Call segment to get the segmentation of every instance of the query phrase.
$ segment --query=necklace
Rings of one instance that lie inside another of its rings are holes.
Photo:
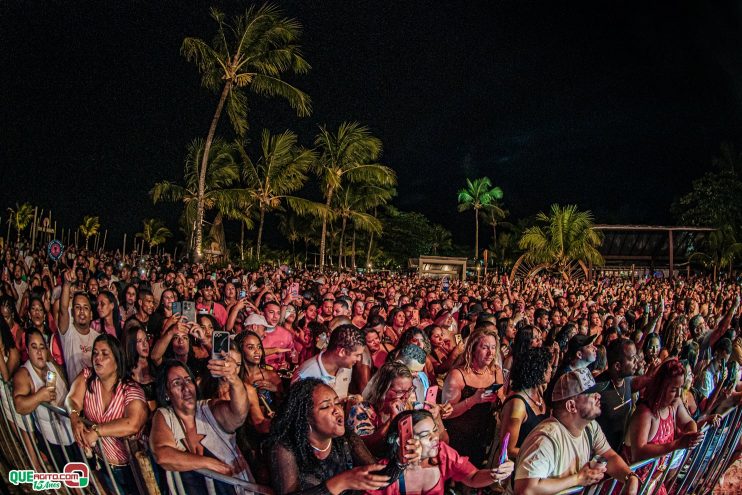
[[[620,393],[613,380],[611,379],[611,383],[618,398],[621,402],[616,406],[612,409],[615,411],[632,402],[631,396],[629,399],[625,400],[624,399],[626,383],[626,380],[623,380],[622,389]]]
[[[479,371],[473,366],[471,368],[472,372],[476,375],[484,375],[488,370],[487,368],[481,369],[483,370]]]
[[[541,400],[534,399],[528,392],[524,391],[524,393],[528,399],[529,399],[540,408],[543,407],[543,401],[542,397]]]
[[[316,447],[309,442],[312,449],[318,452],[322,452],[323,453],[329,450],[332,444],[332,439],[329,439],[328,442],[327,446],[324,448],[320,448]]]

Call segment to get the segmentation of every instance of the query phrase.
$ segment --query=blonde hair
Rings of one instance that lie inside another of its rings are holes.
[[[456,362],[455,367],[462,368],[466,371],[472,372],[473,354],[476,347],[482,339],[489,336],[494,338],[497,343],[495,353],[495,357],[488,367],[490,372],[495,373],[496,369],[500,366],[502,361],[499,346],[499,340],[497,332],[494,330],[483,328],[474,331],[467,339],[463,353],[459,357]]]

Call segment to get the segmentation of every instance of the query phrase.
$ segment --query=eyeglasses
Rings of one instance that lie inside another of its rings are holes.
[[[392,389],[389,391],[395,394],[395,398],[400,398],[408,396],[415,391],[415,387],[413,384],[413,386],[406,390],[402,391]]]
[[[184,388],[184,386],[189,386],[193,384],[194,382],[192,378],[190,377],[185,377],[183,378],[177,378],[170,381],[170,387],[172,387],[180,389]]]

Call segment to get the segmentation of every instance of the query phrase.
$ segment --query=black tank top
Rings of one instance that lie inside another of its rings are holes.
[[[536,414],[530,406],[527,400],[518,394],[515,394],[508,397],[503,403],[503,408],[505,404],[513,399],[519,399],[524,403],[527,415],[521,426],[516,445],[519,448],[529,433],[541,422],[549,417],[549,415],[545,413],[540,415]]]

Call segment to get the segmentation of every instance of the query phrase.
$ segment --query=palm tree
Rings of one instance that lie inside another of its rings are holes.
[[[325,206],[290,194],[302,188],[306,181],[309,168],[316,159],[316,154],[312,151],[297,146],[297,136],[289,130],[277,135],[271,135],[267,129],[261,133],[261,155],[257,162],[252,161],[246,151],[243,143],[237,143],[237,149],[242,160],[241,173],[243,182],[246,187],[242,192],[247,201],[255,204],[259,212],[259,223],[255,257],[260,260],[263,228],[266,212],[280,208],[285,200],[297,213],[311,213],[317,215]]]
[[[710,233],[704,243],[705,252],[695,252],[689,257],[689,261],[699,261],[706,267],[712,266],[714,279],[716,282],[719,269],[728,268],[730,278],[731,276],[735,259],[742,257],[742,243],[737,242],[733,228],[728,225]]]
[[[89,238],[99,233],[100,227],[100,222],[98,216],[86,215],[83,219],[82,224],[78,227],[81,233],[85,238],[85,248],[87,251],[89,242]]]
[[[535,225],[526,229],[519,242],[519,247],[527,251],[522,257],[532,263],[546,263],[565,278],[569,278],[571,262],[579,262],[585,271],[584,264],[602,265],[604,261],[598,249],[602,242],[602,233],[593,228],[593,217],[590,211],[579,211],[575,205],[568,205],[563,207],[553,203],[549,216],[541,211],[537,216]]]
[[[153,247],[165,243],[168,238],[172,237],[172,233],[164,224],[162,220],[154,218],[149,218],[144,220],[143,221],[143,231],[136,234],[136,237],[143,239],[149,246],[149,252],[151,253]]]
[[[327,229],[333,197],[340,188],[348,184],[364,184],[392,187],[396,185],[396,174],[390,167],[375,163],[382,153],[382,142],[377,138],[372,136],[368,128],[356,122],[343,122],[334,135],[324,126],[320,126],[320,132],[315,140],[316,146],[320,149],[321,155],[314,165],[314,169],[319,179],[327,210],[322,215],[322,229],[320,243],[320,270],[324,269]]]
[[[475,215],[475,242],[474,259],[476,260],[479,255],[478,245],[479,235],[479,211],[483,208],[492,204],[494,201],[502,199],[503,195],[503,191],[498,187],[493,187],[489,178],[485,177],[473,180],[466,179],[467,187],[458,191],[458,212],[463,212],[473,207]]]
[[[149,193],[155,205],[160,201],[184,203],[183,222],[189,242],[189,250],[195,246],[199,254],[201,250],[198,223],[198,212],[199,198],[203,198],[203,206],[205,210],[217,208],[226,215],[240,211],[244,212],[245,208],[239,208],[239,196],[232,187],[239,180],[239,170],[234,158],[233,147],[217,137],[210,148],[205,167],[206,174],[202,196],[199,192],[201,179],[199,171],[199,163],[204,163],[204,143],[202,139],[196,139],[189,144],[184,170],[184,186],[167,181],[157,182]]]
[[[444,251],[452,248],[452,241],[451,232],[446,229],[442,226],[438,224],[434,224],[430,232],[431,238],[431,255],[438,255],[439,250]]]
[[[355,266],[355,239],[356,231],[360,230],[377,235],[381,234],[382,226],[380,221],[373,215],[369,214],[368,210],[387,203],[396,193],[395,188],[366,183],[348,183],[340,188],[335,196],[334,207],[335,213],[341,220],[341,226],[339,238],[339,267],[345,267],[345,236],[348,220],[353,223],[353,263]]]
[[[479,215],[482,220],[493,229],[493,245],[497,245],[497,228],[508,215],[508,211],[504,209],[495,201],[490,204],[485,206],[480,210]],[[509,225],[508,223],[504,223],[504,225]]]
[[[16,204],[16,209],[8,208],[9,217],[9,221],[17,233],[17,239],[16,244],[20,243],[21,232],[33,221],[34,213],[34,209],[28,202],[21,205]]]
[[[224,14],[215,8],[211,8],[211,16],[219,26],[211,45],[200,38],[186,37],[180,50],[186,59],[195,63],[202,76],[201,81],[203,86],[220,95],[205,141],[203,159],[198,170],[198,178],[196,220],[196,258],[201,256],[202,229],[205,205],[207,161],[221,115],[225,105],[230,120],[238,135],[244,135],[248,127],[246,89],[263,96],[279,96],[287,100],[300,116],[310,115],[311,103],[309,96],[280,78],[283,73],[305,74],[310,67],[301,54],[297,41],[302,27],[296,20],[285,18],[277,7],[267,4],[259,8],[249,7],[244,15],[238,16],[227,22]]]

